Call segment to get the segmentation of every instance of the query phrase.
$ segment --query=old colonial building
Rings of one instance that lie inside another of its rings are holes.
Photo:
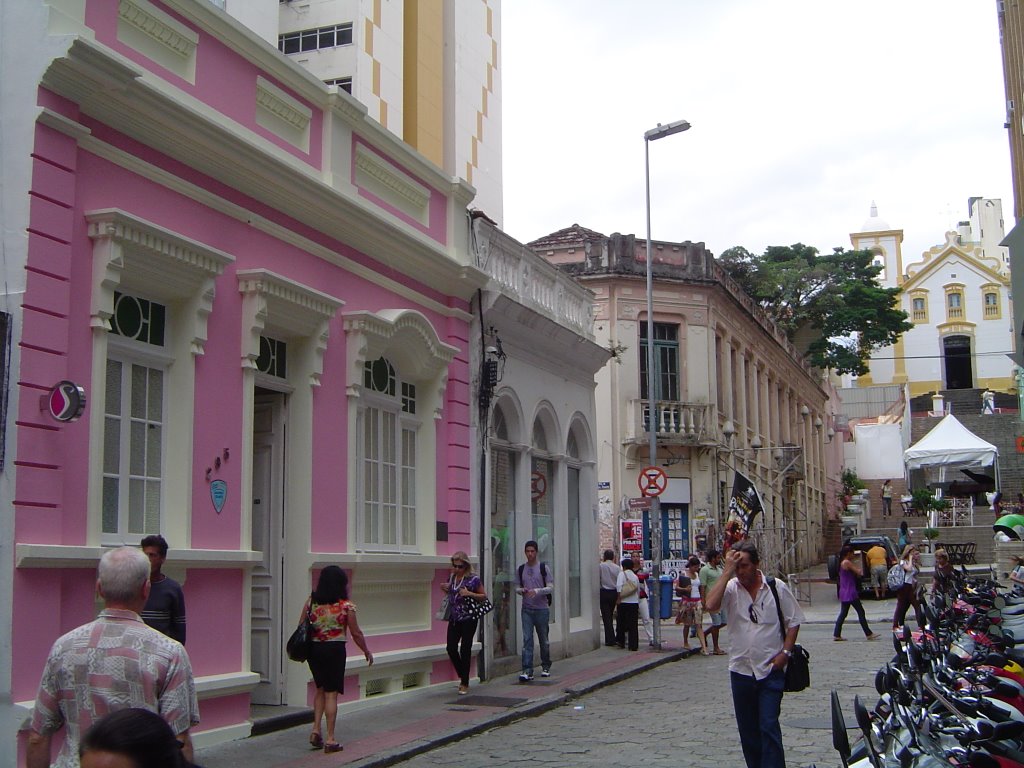
[[[596,294],[596,340],[614,353],[616,361],[598,372],[597,478],[608,509],[603,519],[612,538],[618,539],[616,520],[640,516],[638,474],[650,462],[648,440],[650,428],[657,432],[657,466],[666,476],[660,507],[667,536],[662,554],[674,558],[719,541],[735,469],[756,482],[767,508],[756,524],[769,566],[790,570],[820,559],[823,520],[831,503],[826,468],[832,405],[821,373],[811,369],[768,318],[719,267],[702,243],[652,242],[654,339],[648,340],[645,283],[646,242],[631,235],[606,235],[575,225],[529,243],[531,248],[572,275]],[[646,352],[649,341],[655,348],[655,371],[649,377]]]

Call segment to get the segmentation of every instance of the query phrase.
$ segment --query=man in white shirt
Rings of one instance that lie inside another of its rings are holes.
[[[798,603],[785,583],[775,580],[775,587],[778,594],[778,606],[764,575],[758,568],[759,556],[755,545],[748,539],[734,545],[726,554],[723,573],[706,597],[707,609],[712,612],[724,609],[729,617],[730,635],[730,674],[734,706],[741,743],[747,768],[786,768],[779,717],[785,681],[785,670],[804,617]],[[779,609],[786,627],[784,634],[779,625]]]
[[[605,637],[605,646],[616,646],[616,639],[613,621],[617,598],[617,581],[621,568],[614,561],[615,553],[610,549],[606,549],[603,554],[603,559],[599,566],[600,582],[600,609]]]

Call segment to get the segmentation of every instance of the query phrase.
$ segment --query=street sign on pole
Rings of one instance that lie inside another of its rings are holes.
[[[638,477],[638,486],[643,496],[650,497],[656,497],[661,495],[667,488],[667,476],[665,472],[662,468],[654,466],[649,466],[642,469]]]

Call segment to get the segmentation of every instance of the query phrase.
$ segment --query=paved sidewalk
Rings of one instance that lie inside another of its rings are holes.
[[[550,679],[537,676],[532,683],[520,683],[515,674],[484,682],[472,681],[470,695],[457,696],[457,681],[432,687],[416,693],[399,695],[351,714],[339,713],[337,734],[345,750],[330,756],[308,748],[308,724],[196,751],[196,762],[204,768],[227,768],[234,765],[249,768],[296,767],[330,764],[374,768],[391,765],[433,748],[526,717],[538,715],[586,693],[663,664],[684,659],[688,654],[679,647],[679,630],[673,627],[676,642],[658,651],[648,648],[633,652],[605,647],[573,658],[555,661]]]
[[[330,756],[308,748],[308,723],[238,741],[197,750],[196,761],[205,768],[264,768],[342,765],[369,768],[389,766],[444,744],[556,708],[580,696],[665,664],[688,659],[688,653],[682,650],[680,629],[669,620],[662,622],[663,649],[656,650],[643,646],[636,652],[604,647],[569,659],[555,660],[551,678],[536,677],[532,683],[520,683],[514,674],[483,682],[472,680],[470,695],[458,697],[456,681],[382,699],[357,711],[339,714],[337,735],[345,750]],[[802,604],[808,624],[833,624],[839,608],[835,586],[824,581],[824,566],[811,572],[809,583],[811,602]],[[873,631],[886,634],[896,600],[868,600],[864,604]],[[279,724],[310,719],[305,710],[283,710]],[[853,615],[847,621],[845,634],[852,638],[860,631]],[[270,731],[275,723],[264,721],[259,726]],[[722,635],[723,647],[728,648],[727,629]],[[728,659],[719,658],[724,669]]]

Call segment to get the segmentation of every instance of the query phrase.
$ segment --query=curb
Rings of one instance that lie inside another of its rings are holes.
[[[439,747],[451,744],[492,729],[524,719],[538,716],[589,693],[666,664],[687,658],[691,653],[680,650],[670,652],[635,666],[613,672],[559,692],[525,702],[517,708],[487,716],[478,722],[427,738],[413,741],[384,753],[345,764],[347,768],[386,768]]]

